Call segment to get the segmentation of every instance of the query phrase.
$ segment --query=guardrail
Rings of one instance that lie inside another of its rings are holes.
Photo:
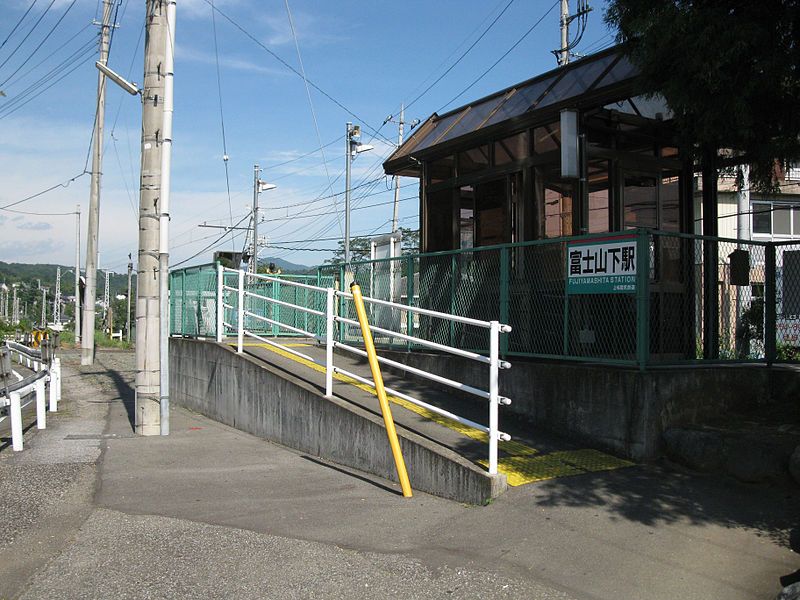
[[[332,397],[334,374],[338,373],[375,388],[375,382],[336,365],[333,350],[337,349],[366,358],[366,350],[344,342],[352,336],[343,334],[347,327],[359,328],[359,322],[338,313],[350,314],[343,305],[353,300],[352,294],[331,288],[326,288],[217,266],[217,317],[216,338],[219,343],[230,333],[236,335],[237,352],[242,354],[245,338],[252,338],[324,367],[326,396]],[[415,336],[410,329],[403,333],[375,325],[368,326],[374,335],[397,338],[414,345],[468,359],[487,366],[487,389],[482,389],[380,356],[379,363],[488,401],[488,425],[481,424],[392,388],[385,388],[388,393],[434,413],[485,433],[488,437],[489,474],[497,474],[499,441],[510,441],[510,435],[499,430],[499,406],[511,404],[511,400],[499,394],[499,370],[511,368],[511,363],[500,359],[500,333],[510,333],[511,327],[496,321],[485,321],[373,298],[363,297],[367,304],[473,327],[486,331],[489,350],[488,356],[479,353]],[[314,340],[327,349],[324,364],[311,356],[254,331],[256,323],[265,323],[275,328]],[[300,305],[253,291],[263,281],[305,289],[303,297],[312,306]],[[314,331],[295,325],[289,325],[269,316],[277,305],[310,315]]]
[[[23,433],[22,410],[32,403],[36,402],[36,423],[38,429],[46,429],[46,415],[49,399],[49,412],[56,412],[58,403],[61,397],[61,376],[60,359],[51,355],[51,349],[38,350],[13,342],[6,342],[6,346],[0,347],[0,410],[0,422],[10,417],[12,440],[12,450],[17,451],[23,450]],[[35,373],[25,378],[12,368],[12,353],[16,353],[20,365],[24,364]],[[49,398],[46,398],[46,384],[48,384]],[[12,377],[18,381],[11,381]]]

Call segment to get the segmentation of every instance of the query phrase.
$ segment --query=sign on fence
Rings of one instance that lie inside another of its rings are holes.
[[[590,241],[583,241],[568,244],[567,253],[567,294],[589,294],[634,293],[636,288],[636,236],[618,236],[616,237]]]

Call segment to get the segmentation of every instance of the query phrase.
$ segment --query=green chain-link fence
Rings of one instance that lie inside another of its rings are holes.
[[[725,361],[800,361],[800,242],[744,241],[642,230],[406,256],[353,263],[351,277],[342,265],[322,265],[315,276],[280,275],[281,279],[345,291],[354,280],[366,296],[483,320],[497,320],[511,325],[514,331],[500,339],[504,355],[637,365]],[[171,275],[172,334],[212,338],[216,332],[216,270],[213,264],[174,271]],[[485,332],[396,308],[368,305],[371,322],[384,329],[412,334],[440,343],[486,353]],[[324,318],[249,296],[244,310],[323,336]],[[269,281],[250,280],[244,275],[245,288],[259,295],[324,311],[326,294]],[[223,291],[225,335],[234,335],[237,324],[237,291]],[[244,327],[260,335],[292,335],[287,330],[247,316]],[[375,334],[376,344],[413,350],[405,340],[386,334]],[[337,338],[352,341],[361,337],[357,327],[339,324]],[[340,298],[336,313],[356,320],[352,302]],[[225,271],[225,286],[237,289],[238,273]]]

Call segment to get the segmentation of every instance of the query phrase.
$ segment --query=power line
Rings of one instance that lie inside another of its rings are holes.
[[[212,8],[211,12],[215,59],[220,122],[222,143],[223,147],[223,159],[230,223],[233,228],[232,201],[231,202],[229,169],[228,162],[229,158],[227,148],[224,117],[221,80],[218,46],[218,41],[214,5],[214,1],[210,0]],[[234,247],[234,239],[232,235],[231,240],[232,251]]]
[[[264,223],[291,220],[295,220],[330,215],[339,213],[338,208],[337,210],[311,214],[301,216],[293,215],[285,217],[267,219],[260,221]],[[394,200],[384,202],[350,208],[352,212],[359,210],[392,204]],[[405,198],[401,198],[399,201],[405,201],[413,199],[418,199],[418,196],[410,196]]]
[[[327,164],[317,118],[313,102],[310,91],[309,82],[305,72],[304,66],[297,36],[289,5],[289,0],[285,0],[285,5],[290,26],[299,62],[301,74],[304,82],[306,93],[310,108],[313,122],[322,157],[322,161],[329,187],[332,185],[330,175]],[[340,229],[342,229],[341,217],[337,217]],[[338,204],[335,197],[334,201],[338,212]]]
[[[4,85],[26,65],[41,48],[51,36],[55,30],[60,24],[75,4],[77,0],[72,0],[64,12],[50,30],[39,43],[36,47],[11,75],[1,82],[0,81],[0,86]]]
[[[50,3],[39,17],[32,27],[20,42],[12,51],[0,65],[1,69],[11,59],[34,31],[53,5],[56,0],[51,0]]]
[[[287,160],[283,162],[272,165],[265,166],[265,169],[274,169],[281,166],[292,163],[307,157],[315,154],[321,150],[330,146],[340,141],[344,136],[337,136],[336,138],[329,142],[311,151],[302,154],[294,158]]]
[[[0,210],[6,210],[13,206],[15,206],[23,203],[43,195],[60,187],[65,188],[69,187],[70,184],[88,173],[85,171],[61,183],[57,184],[20,200],[10,203],[0,207]]]
[[[6,44],[30,12],[38,0],[33,0],[33,1],[22,16],[17,22],[2,43],[0,43],[0,50]]]
[[[515,0],[509,0],[498,15],[492,21],[476,40],[463,52],[453,64],[449,67],[435,80],[424,90],[405,106],[406,109],[413,105],[426,94],[438,83],[454,69],[467,55],[489,32],[492,28],[511,6]]]
[[[192,260],[215,245],[221,240],[227,236],[228,232],[225,232],[215,240],[196,253],[190,257],[171,266],[174,268]],[[250,215],[247,215],[233,226],[239,226]],[[234,238],[238,236],[242,234],[237,234]]]
[[[440,112],[446,107],[451,104],[472,88],[513,51],[526,37],[552,12],[555,7],[559,5],[560,0],[556,0],[550,7],[508,50],[470,84],[435,112]]]
[[[212,0],[204,0],[212,9],[218,13],[243,34],[287,68],[295,74],[302,78],[304,76],[300,72],[281,57],[269,48],[224,12],[213,4]],[[308,84],[319,92],[348,114],[363,124],[377,135],[380,135],[379,130],[372,127],[363,119],[354,113],[348,108],[312,81],[308,79]],[[381,136],[386,142],[393,143],[387,138]]]

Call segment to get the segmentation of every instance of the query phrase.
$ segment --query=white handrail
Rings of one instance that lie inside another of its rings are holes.
[[[249,337],[325,368],[325,393],[329,398],[333,393],[333,380],[336,373],[347,376],[357,381],[374,387],[374,381],[334,365],[334,348],[365,357],[366,351],[335,339],[336,323],[359,327],[358,321],[337,314],[336,297],[353,300],[349,293],[260,274],[247,274],[249,284],[245,285],[245,272],[218,266],[217,313],[217,341],[221,342],[228,331],[236,330],[237,335],[236,346],[238,354],[244,351],[244,338]],[[487,434],[489,439],[489,473],[495,475],[498,471],[498,441],[512,439],[509,435],[499,430],[499,406],[512,403],[510,399],[499,394],[499,370],[510,368],[511,364],[499,358],[499,334],[511,332],[511,326],[494,321],[484,321],[374,298],[365,297],[364,302],[457,323],[488,329],[489,345],[489,356],[374,325],[369,325],[370,330],[378,334],[398,339],[487,365],[489,370],[487,388],[483,389],[381,356],[376,357],[380,363],[472,395],[488,400],[488,425],[483,425],[399,391],[386,388],[389,393],[421,407]],[[244,324],[247,317],[325,344],[325,364],[306,354],[251,330]],[[325,333],[313,332],[255,312],[250,302],[246,302],[248,297],[325,318]],[[324,294],[326,298],[324,311],[315,308],[267,296],[249,288],[253,279],[291,286]],[[236,273],[238,279],[236,288],[225,284],[225,273]],[[226,310],[236,311],[236,324],[225,321]],[[236,294],[236,306],[226,303],[226,293]]]

